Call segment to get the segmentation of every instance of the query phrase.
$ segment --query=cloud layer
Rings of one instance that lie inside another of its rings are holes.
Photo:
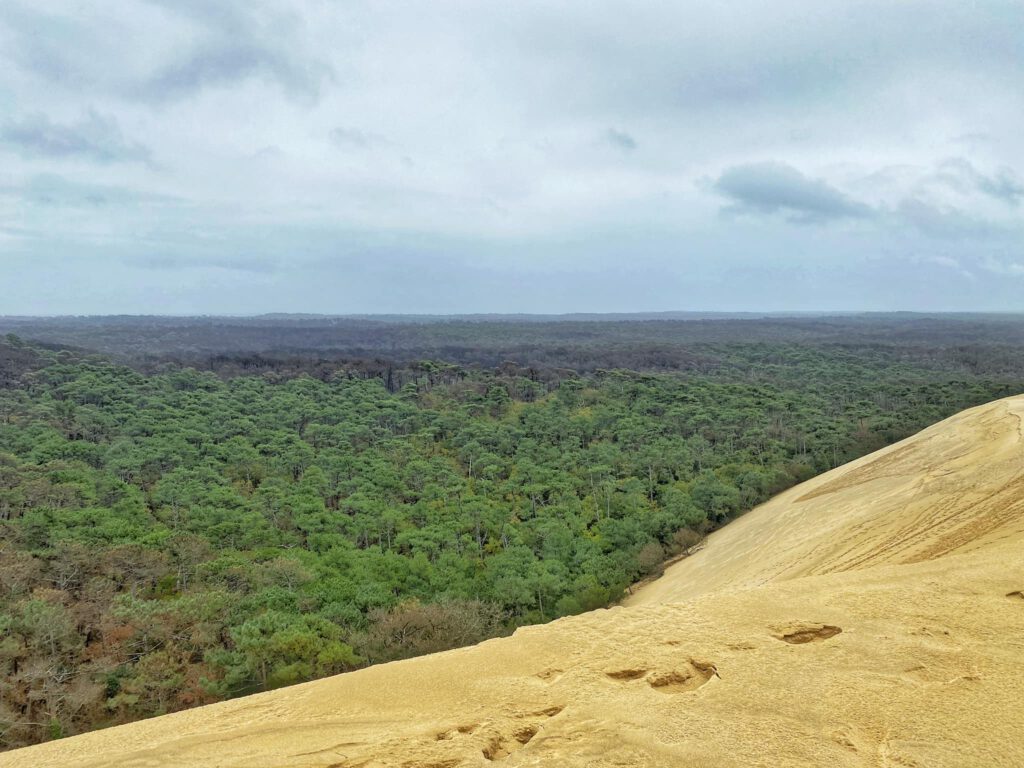
[[[725,211],[742,214],[784,214],[790,221],[806,223],[822,223],[833,220],[870,217],[873,212],[869,206],[853,200],[823,180],[809,178],[791,166],[776,162],[761,162],[730,167],[714,182],[713,188],[732,202]]]
[[[387,2],[128,0],[116,14],[71,0],[38,4],[9,0],[0,21],[0,262],[15,284],[0,313],[291,311],[356,312],[616,311],[673,309],[1023,309],[1024,7],[1016,0],[907,0],[846,0],[710,3],[639,2],[628,7],[526,1],[510,6],[445,1],[413,6]]]
[[[83,159],[101,163],[130,162],[149,162],[150,150],[141,143],[125,139],[116,121],[112,118],[103,116],[90,109],[83,118],[71,124],[54,124],[44,113],[30,113],[20,120],[14,119],[0,125],[0,144],[28,156],[37,156],[56,159]]]

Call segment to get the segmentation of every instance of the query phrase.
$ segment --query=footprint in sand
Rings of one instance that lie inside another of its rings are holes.
[[[701,687],[718,674],[716,666],[712,663],[690,659],[686,664],[669,670],[649,670],[642,668],[629,668],[618,670],[606,671],[605,675],[610,679],[622,683],[644,679],[653,690],[666,694],[676,694],[695,690]]]
[[[536,736],[545,720],[559,714],[565,707],[560,705],[556,705],[518,716],[512,723],[506,724],[503,728],[495,730],[482,750],[483,757],[489,761],[497,761],[502,760],[518,750],[524,747]]]
[[[840,634],[843,630],[838,626],[823,624],[797,624],[778,631],[771,636],[779,640],[792,644],[804,644],[812,642],[820,642]]]

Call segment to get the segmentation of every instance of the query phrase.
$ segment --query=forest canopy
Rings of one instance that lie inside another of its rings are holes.
[[[1008,337],[966,350],[955,343],[899,343],[721,339],[671,348],[700,365],[666,366],[663,348],[642,348],[632,370],[571,364],[573,359],[596,359],[593,340],[584,351],[558,341],[538,346],[533,360],[494,362],[487,346],[476,360],[359,358],[219,352],[202,360],[98,355],[9,336],[0,345],[0,747],[8,748],[386,661],[471,643],[533,623],[612,604],[633,583],[697,546],[705,534],[789,486],[904,437],[965,407],[1022,391],[1021,356]]]

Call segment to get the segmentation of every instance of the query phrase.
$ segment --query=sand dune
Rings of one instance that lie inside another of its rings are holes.
[[[466,649],[401,662],[0,755],[0,767],[74,766],[373,767],[535,766],[1024,766],[1024,396],[970,410],[904,441],[790,490],[713,535],[705,548],[629,598],[627,605],[520,630],[513,636]]]

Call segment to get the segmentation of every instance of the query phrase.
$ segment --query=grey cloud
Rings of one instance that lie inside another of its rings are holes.
[[[970,215],[954,207],[936,205],[918,198],[911,197],[904,200],[897,206],[894,212],[900,223],[908,224],[929,237],[935,239],[952,241],[986,239],[998,236],[1006,232],[1004,228],[993,223]]]
[[[318,100],[323,82],[333,77],[333,72],[326,62],[307,53],[305,47],[295,34],[300,22],[292,14],[253,10],[248,4],[234,2],[210,3],[183,1],[149,0],[152,4],[197,23],[205,34],[176,60],[166,64],[142,82],[130,88],[130,93],[147,100],[160,101],[181,99],[207,88],[227,85],[255,77],[276,83],[290,95],[300,100],[314,102]]]
[[[196,47],[180,60],[165,67],[140,85],[132,88],[131,92],[143,98],[158,101],[184,98],[207,87],[222,86],[257,76],[276,82],[290,94],[306,100],[317,100],[325,71],[317,66],[294,59],[282,51],[278,51],[252,40],[221,40]]]
[[[13,63],[37,77],[69,88],[87,88],[93,96],[104,94],[153,103],[181,100],[210,87],[224,86],[257,77],[280,87],[297,102],[313,102],[319,99],[323,83],[334,75],[326,60],[312,53],[302,35],[302,18],[287,4],[252,4],[235,0],[212,3],[160,0],[122,4],[120,23],[110,23],[101,11],[86,6],[73,10],[43,12],[13,0],[0,21],[0,41],[8,45]],[[123,39],[126,29],[138,29],[140,42]],[[154,61],[154,52],[171,51],[170,55]]]
[[[629,133],[612,128],[607,131],[606,137],[609,144],[618,149],[625,151],[631,151],[637,148],[637,142]]]
[[[711,186],[713,190],[731,201],[724,211],[730,213],[764,215],[781,215],[797,223],[823,222],[833,220],[867,218],[875,213],[868,205],[854,200],[822,180],[810,178],[788,164],[772,162],[739,165],[726,169]]]
[[[0,144],[26,155],[61,159],[77,157],[105,164],[121,162],[150,162],[151,151],[140,143],[125,138],[118,124],[114,118],[90,110],[81,120],[73,124],[61,124],[52,122],[44,113],[34,113],[20,120],[9,121],[0,126]]]
[[[83,79],[75,66],[67,41],[75,38],[81,31],[74,22],[68,19],[42,13],[35,9],[26,8],[13,1],[6,4],[0,22],[0,32],[7,32],[5,55],[9,57],[9,61],[44,79],[53,82],[75,83]]]
[[[997,172],[994,177],[980,177],[977,182],[979,190],[988,195],[1005,201],[1016,206],[1024,196],[1024,185],[1008,170],[1003,169]]]
[[[1009,168],[1000,168],[991,175],[984,174],[968,161],[962,158],[953,158],[945,161],[941,164],[937,175],[939,179],[960,191],[965,193],[974,190],[993,198],[1015,206],[1024,198],[1024,185]]]

